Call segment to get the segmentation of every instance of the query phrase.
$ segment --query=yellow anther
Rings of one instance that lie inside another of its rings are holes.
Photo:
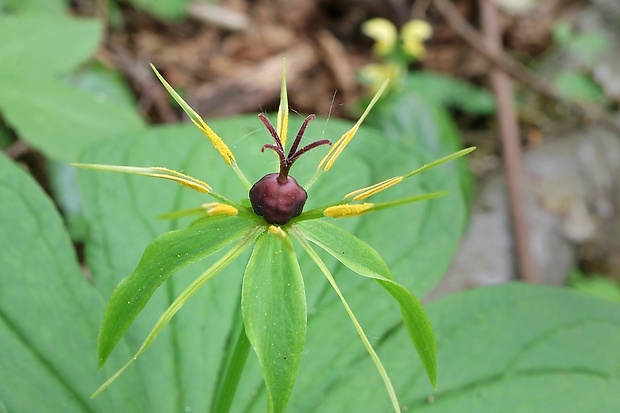
[[[212,202],[214,203],[206,203],[201,206],[204,208],[209,216],[217,215],[221,215],[234,216],[238,214],[238,210],[232,206],[224,203]]]
[[[364,203],[362,204],[357,204],[353,205],[345,204],[329,207],[324,210],[323,214],[328,217],[335,218],[340,218],[351,217],[363,214],[369,210],[374,204],[370,203]]]
[[[165,168],[161,167],[152,167],[150,168],[146,168],[151,170],[151,173],[142,173],[144,175],[166,179],[172,180],[182,185],[190,188],[200,192],[207,193],[211,191],[211,187],[207,184],[200,180],[185,174]]]
[[[273,235],[275,235],[281,238],[285,238],[287,236],[285,231],[280,227],[275,225],[270,225],[268,229],[269,233]]]
[[[231,165],[235,160],[234,156],[226,144],[222,140],[186,102],[181,97],[163,77],[151,63],[151,66],[156,75],[168,92],[184,111],[196,126],[205,134],[215,147],[217,151],[221,154],[227,164]]]
[[[354,201],[362,200],[371,196],[401,182],[404,178],[402,175],[397,177],[393,177],[373,185],[353,191],[344,196],[345,199],[349,198],[353,198]]]
[[[214,146],[224,159],[227,164],[231,165],[235,160],[234,156],[227,145],[223,141],[202,119],[202,118],[197,115],[198,120],[192,119],[192,121],[208,138]]]
[[[288,100],[286,84],[285,71],[285,65],[286,61],[283,58],[280,101],[277,116],[276,130],[280,138],[283,147],[286,148],[289,114]]]
[[[325,157],[321,161],[319,164],[318,169],[324,168],[324,171],[328,171],[331,167],[337,158],[352,139],[367,116],[372,108],[376,103],[386,88],[390,80],[386,80],[379,89],[354,126],[350,130],[343,134],[339,140],[335,143]]]

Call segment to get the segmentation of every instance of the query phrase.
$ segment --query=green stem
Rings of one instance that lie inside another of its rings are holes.
[[[227,352],[224,367],[215,391],[215,396],[210,411],[214,413],[225,413],[229,412],[242,373],[250,350],[250,343],[246,335],[243,322],[240,311],[238,310],[235,321],[232,336],[237,338],[232,352]]]

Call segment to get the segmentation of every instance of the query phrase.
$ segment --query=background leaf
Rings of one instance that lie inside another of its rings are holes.
[[[178,19],[185,16],[187,7],[190,0],[130,0],[134,6],[158,17],[165,19]]]
[[[0,8],[5,7],[7,12],[16,13],[22,13],[26,12],[31,13],[53,13],[64,14],[67,10],[67,5],[65,0],[2,0],[0,3]]]
[[[43,13],[0,17],[0,62],[0,85],[4,86],[10,84],[7,80],[2,79],[8,74],[17,74],[28,78],[49,77],[68,72],[89,58],[101,40],[102,32],[101,22],[94,20],[70,18],[65,16]]]
[[[35,79],[14,75],[1,76],[0,85],[0,107],[6,120],[14,127],[25,140],[51,157],[66,161],[75,161],[82,150],[96,141],[115,136],[128,130],[137,130],[143,128],[143,123],[135,111],[129,111],[121,105],[102,97],[98,98],[93,94],[78,90],[58,80],[48,79]]]
[[[139,381],[137,371],[130,372],[113,391],[95,400],[90,400],[90,394],[112,370],[96,371],[96,334],[106,300],[87,279],[78,266],[74,251],[61,219],[51,201],[24,171],[0,154],[0,252],[0,362],[0,405],[7,411],[42,412],[53,410],[72,412],[150,411],[149,401]],[[125,358],[131,356],[122,345],[118,356]]]
[[[396,385],[401,401],[411,411],[444,413],[470,411],[485,413],[502,411],[535,413],[562,412],[614,412],[620,408],[619,391],[620,356],[617,351],[620,341],[620,311],[616,305],[558,288],[514,284],[491,287],[459,294],[434,303],[427,309],[438,335],[439,354],[438,389],[435,393],[427,383],[421,365],[412,357],[408,359],[401,349],[406,332],[401,328],[382,343],[379,352]],[[304,411],[343,411],[344,406],[353,411],[385,411],[384,404],[372,393],[358,390],[380,385],[379,380],[370,374],[364,374],[368,363],[363,359],[349,366],[357,372],[326,395],[320,407]]]

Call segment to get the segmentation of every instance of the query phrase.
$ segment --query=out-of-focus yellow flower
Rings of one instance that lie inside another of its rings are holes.
[[[425,53],[424,41],[428,40],[432,34],[432,28],[427,22],[420,20],[411,20],[404,25],[401,29],[400,36],[403,43],[403,48],[406,53],[415,58],[418,59],[423,57]]]
[[[391,52],[397,40],[397,28],[389,21],[382,18],[375,18],[367,21],[362,25],[362,32],[369,37],[375,40],[374,50],[375,54],[382,56]]]
[[[432,28],[427,22],[420,20],[412,20],[407,22],[401,29],[399,34],[395,26],[388,20],[381,18],[375,18],[367,21],[362,25],[362,29],[363,33],[375,40],[374,53],[379,56],[386,56],[396,48],[399,37],[402,44],[402,51],[411,57],[418,59],[422,57],[425,53],[424,42],[430,38],[432,34]]]

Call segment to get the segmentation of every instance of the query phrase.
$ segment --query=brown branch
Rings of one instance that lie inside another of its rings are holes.
[[[490,74],[490,81],[498,107],[498,121],[501,133],[504,165],[507,178],[508,195],[520,278],[528,282],[537,282],[538,278],[529,243],[529,232],[526,218],[521,149],[519,137],[519,128],[516,112],[513,101],[513,93],[510,79],[505,72],[498,68],[493,68]],[[486,38],[487,49],[497,56],[502,55],[501,34],[498,21],[498,13],[495,5],[488,0],[479,0],[482,27]]]
[[[460,36],[475,50],[497,67],[519,82],[542,95],[561,103],[571,110],[588,120],[598,122],[620,135],[620,126],[609,120],[602,111],[596,108],[568,100],[548,81],[537,75],[515,60],[504,54],[501,50],[491,47],[486,39],[474,28],[462,16],[449,0],[432,0],[435,6],[455,32]]]

